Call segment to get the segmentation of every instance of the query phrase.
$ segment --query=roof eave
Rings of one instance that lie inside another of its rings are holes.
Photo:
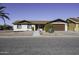
[[[77,22],[71,19],[67,19],[70,20],[75,23],[79,23],[79,22]]]

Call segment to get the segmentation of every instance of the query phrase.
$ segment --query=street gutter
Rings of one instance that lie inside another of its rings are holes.
[[[59,37],[68,37],[72,38],[75,37],[79,37],[79,36],[0,36],[0,38],[48,38]]]

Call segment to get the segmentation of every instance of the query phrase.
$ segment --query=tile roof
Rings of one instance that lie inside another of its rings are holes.
[[[25,24],[45,24],[49,21],[31,21],[22,20],[18,21],[16,21],[12,24],[18,25],[17,24],[27,25]]]
[[[12,24],[18,25],[16,24],[22,24],[23,25],[27,24],[31,24],[31,22],[24,20],[19,20],[21,21],[16,21]]]
[[[58,22],[65,22],[66,24],[66,21],[61,19],[55,19],[57,20],[50,21],[47,23]]]
[[[45,24],[49,21],[29,21],[32,22],[34,24]]]
[[[46,24],[59,21],[63,22],[67,22],[65,20],[59,19],[55,19],[57,20],[49,21],[31,21],[23,20],[15,21],[13,24],[17,25],[18,24],[24,25],[29,24]]]

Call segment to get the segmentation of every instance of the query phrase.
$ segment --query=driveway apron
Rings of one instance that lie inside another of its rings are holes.
[[[34,31],[32,36],[40,36],[40,32],[38,31]]]

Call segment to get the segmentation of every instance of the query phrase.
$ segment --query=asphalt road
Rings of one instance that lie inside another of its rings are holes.
[[[28,37],[26,38],[0,38],[0,55],[79,55],[79,37],[51,37],[49,38],[50,37],[43,38],[45,37],[36,37],[30,38],[32,37]]]

